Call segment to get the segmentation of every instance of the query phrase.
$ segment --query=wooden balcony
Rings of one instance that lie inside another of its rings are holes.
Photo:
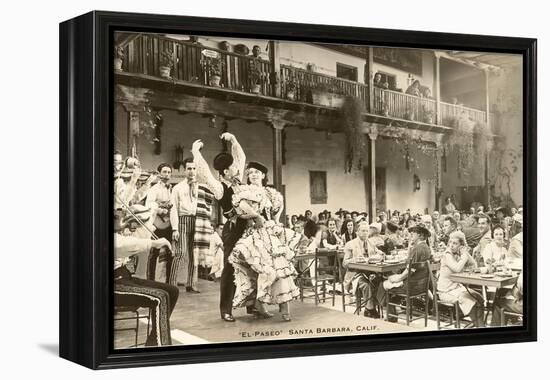
[[[263,98],[279,99],[285,103],[311,104],[335,111],[340,107],[345,97],[354,97],[360,99],[365,106],[366,113],[370,118],[391,120],[395,119],[419,124],[425,129],[435,126],[444,129],[452,128],[455,120],[460,117],[476,122],[487,122],[486,112],[468,107],[441,102],[438,107],[436,100],[429,98],[423,98],[403,93],[374,87],[370,93],[368,85],[281,64],[279,73],[275,76],[273,63],[256,57],[243,55],[186,41],[182,41],[159,35],[139,35],[123,48],[123,62],[122,71],[142,77],[159,77],[168,78],[175,82],[185,82],[194,87],[198,85],[238,93],[254,94]],[[171,67],[170,77],[163,76],[162,68],[167,62],[167,55]],[[213,80],[214,73],[219,73],[219,83]],[[373,96],[372,109],[369,101]]]

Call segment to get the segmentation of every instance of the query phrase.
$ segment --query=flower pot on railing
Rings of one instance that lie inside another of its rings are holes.
[[[209,84],[210,86],[215,87],[220,87],[221,76],[217,75],[213,75],[210,77]]]
[[[121,46],[117,46],[116,48],[115,46],[115,52],[114,67],[115,71],[122,71],[122,67],[124,55],[124,50]]]
[[[328,107],[341,108],[345,100],[345,96],[343,95],[332,93],[323,90],[311,89],[311,97],[312,103],[318,105]]]
[[[114,61],[114,67],[115,71],[122,71],[122,68],[123,60],[119,58],[115,58]]]
[[[161,78],[171,79],[171,70],[174,65],[174,60],[173,51],[171,50],[165,50],[161,52],[160,58],[159,73]]]
[[[429,124],[433,124],[433,120],[434,121],[433,115],[425,115],[423,119],[423,122]]]
[[[404,119],[407,120],[413,121],[415,118],[415,113],[413,111],[409,110],[407,110],[404,115]]]
[[[259,84],[253,84],[251,87],[251,93],[255,94],[259,94],[261,89],[261,85]]]
[[[311,91],[311,102],[314,104],[322,106],[330,106],[330,104],[329,93],[325,91],[313,89]]]
[[[171,67],[169,66],[160,66],[159,69],[160,76],[163,78],[170,79],[171,77]]]
[[[385,117],[389,117],[389,110],[388,106],[385,105],[384,104],[379,112],[379,114]]]
[[[289,90],[288,92],[287,90],[286,97],[287,99],[293,101],[295,100],[295,91],[291,90]]]

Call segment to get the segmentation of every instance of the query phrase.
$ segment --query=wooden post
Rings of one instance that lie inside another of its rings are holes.
[[[286,123],[282,121],[272,121],[273,135],[273,185],[278,191],[282,192],[282,154],[283,150],[282,143],[282,132]]]
[[[368,134],[370,142],[369,147],[369,156],[368,163],[370,171],[370,181],[369,179],[370,187],[369,212],[369,222],[372,223],[376,221],[376,141],[378,134],[376,127],[370,126]]]
[[[366,67],[368,78],[368,91],[369,93],[368,110],[369,113],[374,113],[374,86],[373,81],[374,77],[373,66],[373,47],[368,47],[367,54],[367,67]]]
[[[441,211],[440,200],[441,195],[442,191],[442,165],[443,147],[442,140],[444,135],[438,135],[436,142],[436,171],[437,171],[436,175],[435,198],[435,204],[434,209],[440,211]]]
[[[437,125],[441,125],[442,120],[441,109],[441,89],[440,66],[440,53],[434,51],[435,57],[435,61],[434,84],[434,88],[436,104],[436,116],[435,120]]]
[[[490,181],[489,177],[490,169],[489,167],[490,163],[490,151],[492,147],[492,141],[488,141],[485,154],[485,187],[487,203],[487,208],[489,208],[491,201],[491,196]],[[489,89],[489,73],[488,69],[484,69],[485,76],[486,106],[485,108],[486,112],[486,127],[490,130],[489,126],[490,124],[490,112]]]
[[[281,86],[279,78],[280,78],[280,67],[279,46],[279,42],[270,40],[269,43],[269,55],[271,74],[269,79],[271,84],[272,90],[272,96],[277,97],[281,97]]]
[[[122,104],[127,114],[127,137],[126,156],[130,157],[137,153],[137,138],[139,134],[139,125],[140,121],[139,106],[131,104]]]

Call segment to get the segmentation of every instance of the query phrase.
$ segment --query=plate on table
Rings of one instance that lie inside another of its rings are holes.
[[[389,259],[385,260],[385,263],[390,264],[396,264],[400,262],[399,260],[395,259]]]
[[[494,278],[494,274],[481,274],[480,277],[483,278],[487,279],[491,278]]]
[[[368,263],[371,264],[377,264],[381,263],[381,259],[368,259]]]

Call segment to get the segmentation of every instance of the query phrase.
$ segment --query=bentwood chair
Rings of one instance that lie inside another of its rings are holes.
[[[405,319],[408,326],[411,322],[418,319],[424,318],[426,328],[427,326],[429,299],[429,288],[431,276],[431,269],[429,261],[409,264],[407,277],[402,287],[386,290],[386,322],[389,317],[402,318],[397,312],[394,314],[390,313],[389,306],[400,307],[403,305],[400,303],[395,303],[390,300],[392,296],[405,300]],[[423,316],[414,317],[413,312],[412,303],[415,298],[425,302]]]
[[[307,298],[314,298],[315,305],[321,302],[325,302],[329,297],[332,301],[332,306],[335,306],[336,284],[338,280],[338,268],[337,250],[317,249],[308,266],[302,272],[299,276],[300,299],[302,301]],[[328,258],[335,257],[332,265],[325,264]],[[332,292],[327,292],[327,286],[332,285]],[[314,270],[313,276],[309,272],[311,266]],[[309,290],[311,293],[307,295],[304,293]]]
[[[522,319],[523,318],[523,314],[521,313],[517,313],[504,310],[504,308],[501,308],[499,309],[500,315],[501,326],[505,326],[507,325],[506,321],[507,323],[506,317],[510,317],[518,319]]]
[[[135,326],[131,327],[124,327],[114,328],[114,331],[135,331],[135,343],[132,347],[138,347],[139,327],[140,319],[147,319],[147,326],[146,335],[148,335],[150,330],[150,321],[151,317],[150,312],[146,314],[140,314],[139,309],[141,307],[127,306],[119,306],[115,305],[115,315],[114,319],[115,323],[118,322],[133,320],[135,321]]]
[[[438,330],[454,328],[458,329],[462,327],[461,322],[465,322],[466,326],[472,322],[463,319],[462,320],[458,301],[452,302],[445,302],[440,300],[437,290],[437,281],[435,276],[430,272],[432,286],[433,292],[429,292],[433,303],[433,308]],[[446,311],[446,315],[441,313],[442,309]],[[447,323],[445,325],[441,325],[442,320]]]

